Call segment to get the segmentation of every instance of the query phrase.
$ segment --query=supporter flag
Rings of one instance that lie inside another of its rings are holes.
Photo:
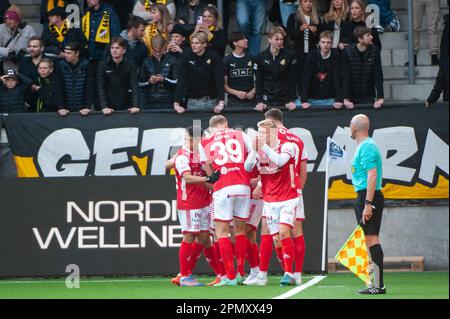
[[[346,164],[347,154],[345,150],[336,142],[333,139],[329,138],[327,140],[327,145],[328,159],[330,163],[335,163],[340,165],[344,165]]]
[[[370,282],[369,269],[369,255],[367,247],[365,240],[365,234],[360,224],[358,226],[348,239],[346,243],[342,247],[334,258],[346,267],[367,284]]]

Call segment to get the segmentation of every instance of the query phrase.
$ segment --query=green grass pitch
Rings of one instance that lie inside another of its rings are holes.
[[[269,285],[260,287],[239,286],[235,287],[177,287],[170,283],[170,277],[137,277],[115,278],[81,278],[79,289],[68,289],[65,284],[65,279],[26,279],[0,280],[0,298],[5,299],[27,298],[38,299],[108,299],[112,298],[125,299],[232,299],[270,299],[281,295],[295,287],[279,287],[280,276],[270,276]],[[357,295],[356,290],[363,288],[362,282],[351,273],[335,273],[326,275],[325,279],[291,297],[295,299],[354,299],[358,298],[381,299],[449,299],[449,279],[448,272],[387,272],[385,276],[385,283],[388,291],[387,295],[369,296]],[[304,274],[303,285],[316,276],[314,275]],[[198,277],[200,282],[206,283],[213,279],[213,277]]]

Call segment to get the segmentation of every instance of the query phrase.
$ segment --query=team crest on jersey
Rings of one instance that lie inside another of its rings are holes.
[[[222,175],[226,175],[228,173],[228,169],[226,167],[222,167],[221,169],[221,173]]]
[[[205,62],[208,64],[211,64],[211,59],[209,59]]]
[[[286,60],[284,59],[282,60],[281,60],[280,64],[283,65],[284,65],[286,64]]]
[[[252,67],[253,64],[252,61],[249,61],[248,66],[251,67]]]
[[[352,174],[356,173],[354,172],[356,171],[354,166],[352,164],[351,169]]]
[[[283,134],[287,134],[287,131],[285,129],[281,128],[280,130],[279,128],[279,132]]]

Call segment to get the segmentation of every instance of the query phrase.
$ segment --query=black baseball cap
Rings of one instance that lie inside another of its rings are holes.
[[[80,43],[76,41],[72,41],[65,45],[64,50],[77,51],[81,51],[81,47]]]
[[[178,34],[184,37],[187,37],[188,33],[186,29],[181,25],[179,24],[175,24],[170,34]]]
[[[5,74],[5,78],[13,78],[17,80],[19,80],[19,76],[18,72],[14,69],[7,69],[6,73]]]

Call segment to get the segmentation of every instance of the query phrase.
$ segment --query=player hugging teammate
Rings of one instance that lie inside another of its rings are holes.
[[[306,180],[306,166],[307,156],[302,140],[283,126],[282,112],[277,109],[270,109],[266,114],[266,120],[258,123],[258,133],[253,139],[241,130],[228,128],[227,119],[221,115],[212,116],[209,123],[209,134],[201,138],[191,133],[192,129],[187,130],[185,146],[179,150],[176,156],[168,162],[167,168],[175,167],[177,186],[177,196],[178,214],[183,233],[183,241],[180,248],[180,274],[171,281],[182,286],[195,286],[202,285],[191,274],[203,248],[207,260],[218,277],[209,285],[217,286],[254,285],[266,285],[268,268],[272,252],[272,241],[275,245],[278,258],[285,273],[280,282],[281,286],[300,285],[305,249],[302,228],[304,217],[303,201],[301,190]],[[256,240],[256,232],[262,219],[261,242],[259,249]],[[251,270],[249,275],[244,281],[244,266],[247,258]],[[216,230],[210,234],[214,239],[214,246],[211,242],[208,232],[210,228]],[[236,257],[237,270],[234,263]]]

